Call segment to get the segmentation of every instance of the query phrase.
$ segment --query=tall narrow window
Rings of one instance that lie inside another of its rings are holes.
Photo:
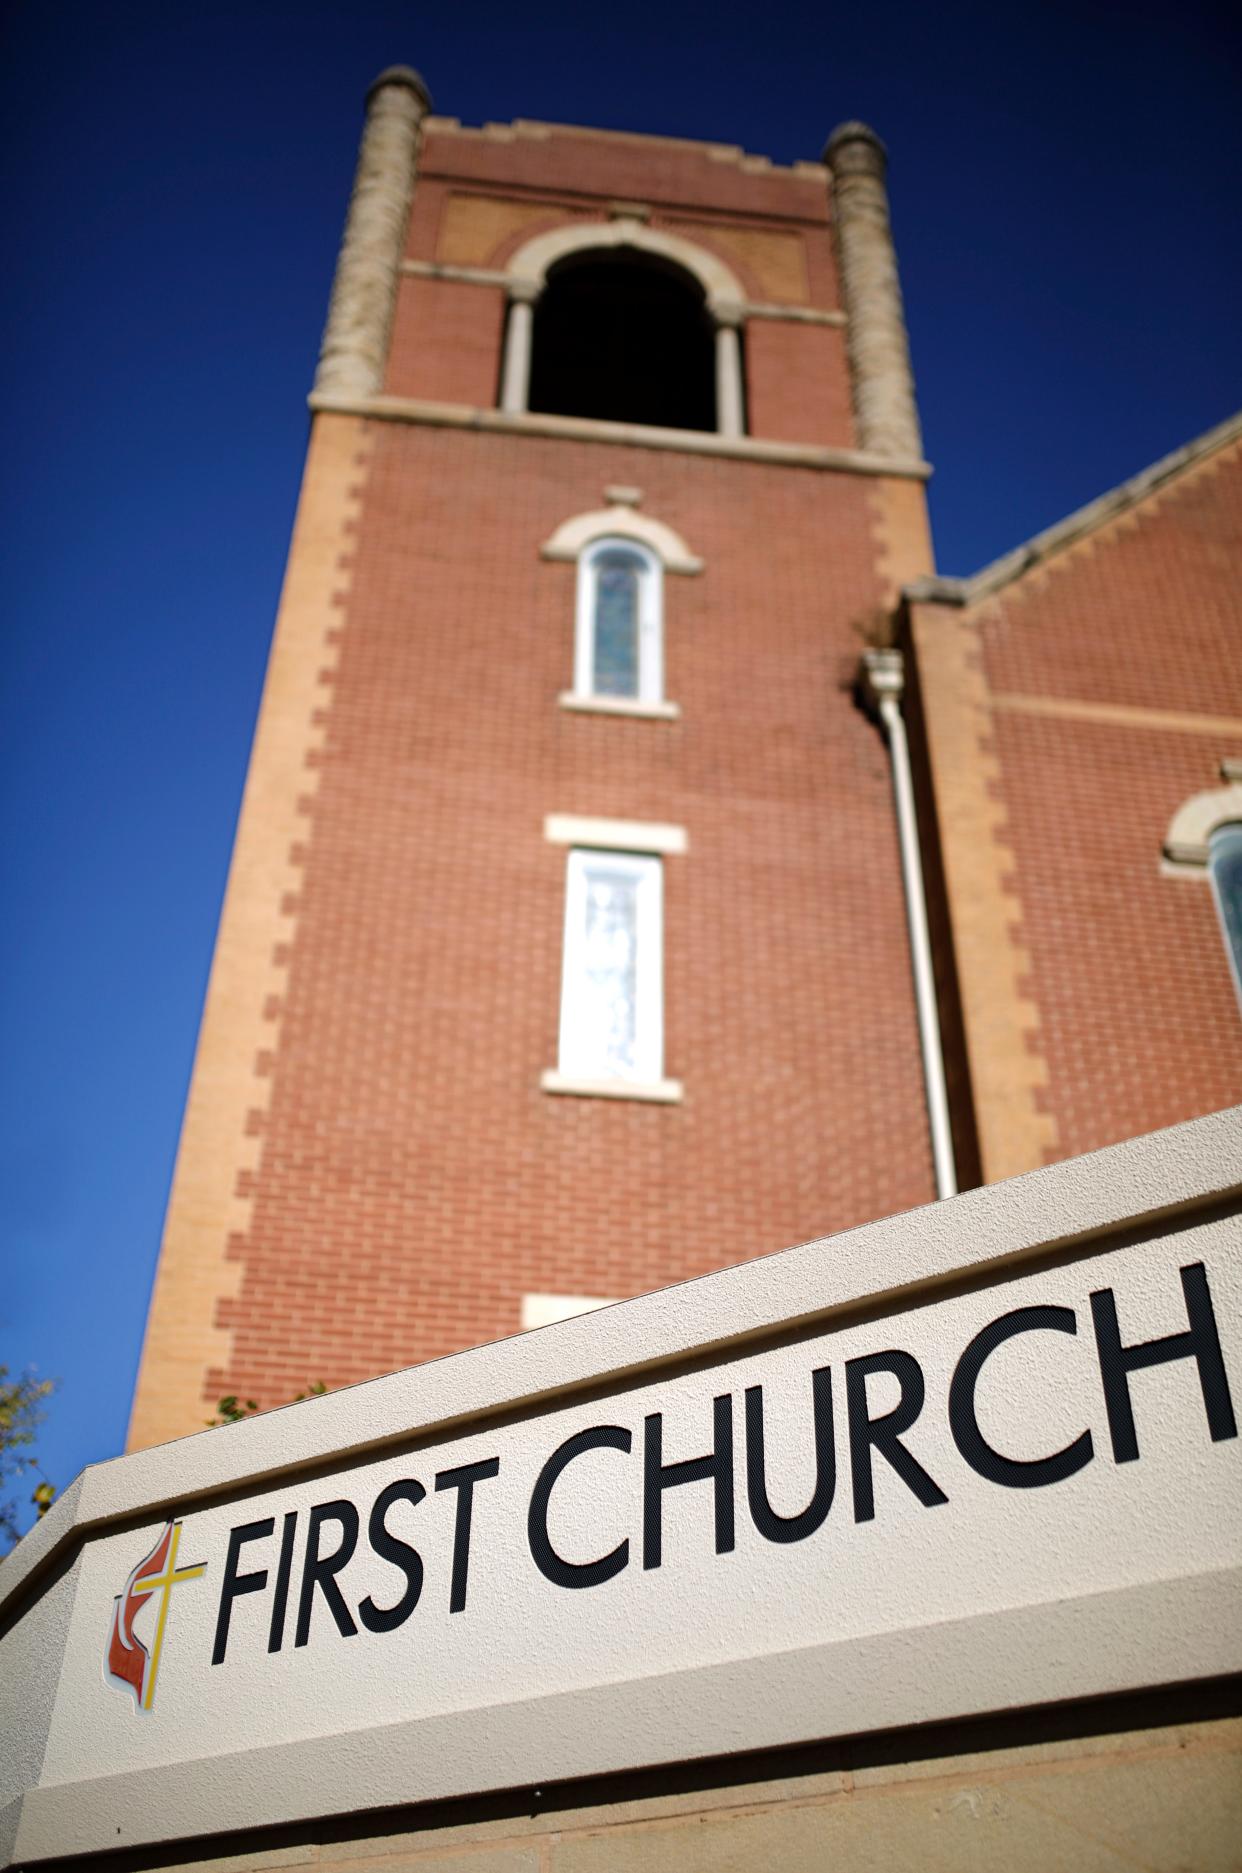
[[[1242,822],[1229,822],[1219,826],[1211,833],[1208,844],[1208,863],[1213,892],[1238,995],[1242,1002]]]
[[[563,1074],[594,1081],[659,1082],[663,1073],[662,871],[659,857],[574,848],[568,859],[564,961],[558,1070]]]
[[[645,548],[622,538],[596,540],[579,558],[574,685],[576,695],[655,703],[662,699],[662,567],[657,557]]]

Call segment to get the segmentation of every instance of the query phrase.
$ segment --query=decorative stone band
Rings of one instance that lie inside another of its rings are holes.
[[[865,450],[898,458],[918,457],[922,446],[885,184],[886,154],[883,144],[868,126],[852,122],[840,126],[829,140],[823,156],[833,175],[834,222],[848,327],[848,348],[859,439]]]
[[[399,272],[411,277],[499,288],[509,291],[513,283],[510,273],[497,269],[408,259],[401,262]],[[742,320],[754,318],[841,327],[847,323],[845,314],[838,310],[770,302],[743,300],[738,308]]]
[[[444,403],[427,400],[363,394],[344,394],[316,389],[308,400],[312,412],[327,411],[391,421],[516,435],[541,436],[713,456],[822,470],[926,481],[932,472],[930,464],[918,458],[892,458],[866,451],[789,443],[746,436],[729,436],[706,432]]]
[[[415,70],[397,66],[382,73],[368,93],[368,110],[315,382],[318,390],[361,395],[378,389],[383,380],[401,256],[413,190],[420,125],[432,102],[426,86]]]

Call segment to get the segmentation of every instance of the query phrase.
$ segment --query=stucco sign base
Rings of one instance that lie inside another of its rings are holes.
[[[338,1816],[1216,1678],[1242,1669],[1242,1442],[1242,1112],[1226,1113],[409,1372],[91,1469],[0,1571],[7,1865]]]

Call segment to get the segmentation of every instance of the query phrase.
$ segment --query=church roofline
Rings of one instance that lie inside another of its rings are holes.
[[[909,601],[969,606],[996,593],[1028,571],[1142,501],[1217,450],[1242,437],[1242,411],[1156,462],[1145,470],[1087,504],[969,577],[927,576],[905,585],[902,595]]]
[[[701,152],[711,161],[736,164],[749,173],[774,172],[798,176],[824,186],[828,175],[824,163],[812,160],[797,160],[784,165],[764,155],[748,153],[739,146],[661,134],[611,130],[573,124],[520,119],[507,124],[489,122],[481,126],[465,125],[456,117],[431,115],[424,122],[424,132],[454,135],[497,142],[511,142],[519,140],[545,141],[554,136],[586,137],[622,143],[653,144]]]

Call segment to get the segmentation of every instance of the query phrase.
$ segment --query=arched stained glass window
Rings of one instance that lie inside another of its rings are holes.
[[[1213,892],[1232,969],[1235,987],[1242,1002],[1242,822],[1233,821],[1220,825],[1211,833],[1208,844],[1208,863]]]
[[[639,616],[640,578],[645,566],[641,557],[631,549],[616,547],[602,552],[595,561],[594,630],[592,692],[600,695],[637,696],[639,681]]]
[[[662,700],[662,565],[649,548],[621,538],[596,540],[580,555],[574,685],[576,695],[651,703]]]

